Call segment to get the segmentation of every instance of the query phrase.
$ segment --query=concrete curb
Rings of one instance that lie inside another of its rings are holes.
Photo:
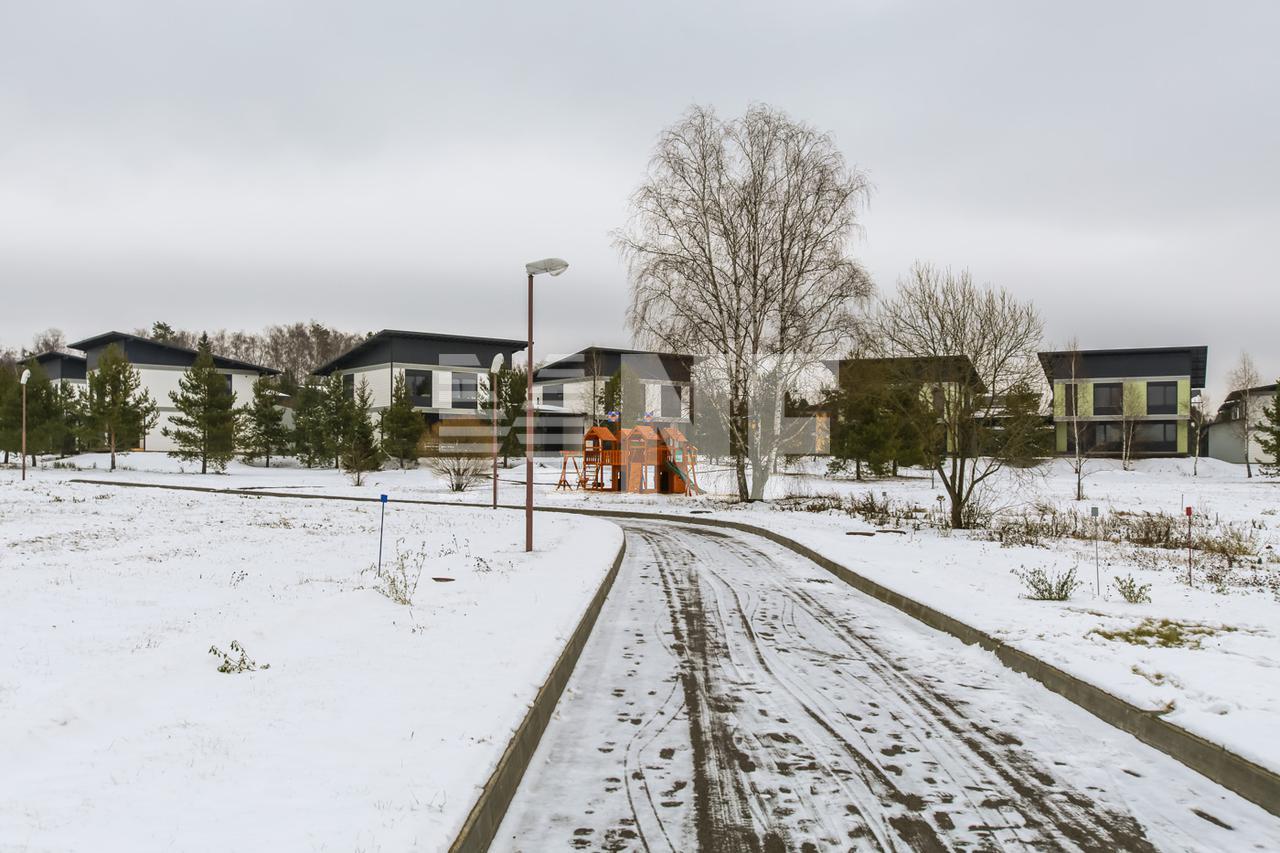
[[[678,515],[621,510],[542,506],[537,511],[586,515],[629,520],[651,520],[731,529],[765,538],[819,565],[845,583],[935,629],[991,651],[1003,665],[1034,680],[1106,722],[1171,757],[1276,816],[1280,816],[1280,775],[1242,756],[1190,732],[1035,657],[1006,644],[987,633],[888,588],[779,533],[742,522]],[[96,480],[71,480],[96,485],[165,488],[259,496],[369,501],[377,498],[131,483]],[[485,506],[489,505],[401,498],[400,503],[448,506]],[[499,504],[500,508],[523,509],[522,505]]]

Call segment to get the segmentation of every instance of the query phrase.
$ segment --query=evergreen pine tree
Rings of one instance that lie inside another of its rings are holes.
[[[367,382],[362,379],[348,408],[346,432],[340,457],[342,469],[353,477],[356,486],[362,485],[365,472],[378,470],[381,466],[382,452],[378,444],[374,426],[371,419],[372,395]]]
[[[202,474],[207,473],[211,464],[218,470],[222,470],[234,455],[237,429],[237,417],[227,375],[219,373],[215,367],[208,336],[201,335],[195,361],[179,380],[179,390],[169,394],[177,412],[170,418],[170,425],[162,428],[162,434],[174,441],[178,447],[170,455],[187,461],[200,460]]]
[[[57,451],[60,440],[61,418],[56,406],[53,386],[46,373],[34,358],[19,367],[19,371],[30,370],[31,374],[26,387],[26,447],[32,466],[36,464],[38,455]],[[21,420],[21,392],[17,400],[19,408],[18,416]]]
[[[499,427],[503,466],[508,468],[510,456],[515,455],[523,456],[523,426],[519,423],[523,417],[526,403],[526,395],[527,373],[523,367],[504,367],[498,374],[499,404]]]
[[[322,392],[318,434],[313,438],[313,447],[318,453],[319,458],[331,459],[335,468],[340,467],[340,455],[347,444],[353,424],[354,385],[350,396],[347,392],[343,375],[336,372],[327,377],[322,386]]]
[[[310,468],[330,458],[327,445],[324,439],[323,406],[323,391],[314,385],[307,384],[300,387],[295,395],[294,410],[294,427],[292,437],[294,454]]]
[[[17,453],[20,446],[21,414],[21,404],[19,380],[20,369],[15,363],[7,361],[0,364],[0,450],[3,450],[5,464],[9,462],[10,453]]]
[[[82,431],[84,414],[82,398],[73,384],[61,380],[53,385],[52,393],[53,407],[56,413],[56,420],[50,431],[50,451],[60,456],[67,456],[77,452],[77,438]]]
[[[110,470],[115,470],[117,453],[121,447],[130,448],[140,445],[145,435],[157,422],[158,410],[155,402],[147,391],[141,387],[141,376],[131,365],[118,345],[112,344],[100,355],[96,368],[89,373],[84,404],[84,434],[86,441],[95,446],[105,446],[110,453]]]
[[[1257,428],[1258,442],[1263,454],[1271,456],[1271,461],[1262,463],[1262,470],[1265,476],[1274,477],[1280,477],[1280,379],[1277,384],[1270,406],[1264,406],[1262,412],[1262,420]]]
[[[242,408],[240,414],[242,427],[241,450],[245,462],[250,463],[259,458],[264,458],[266,467],[270,467],[272,455],[279,456],[287,453],[291,444],[291,437],[284,421],[284,413],[279,404],[278,382],[273,377],[261,376],[253,382],[253,399]]]
[[[399,374],[393,384],[390,405],[380,413],[380,427],[382,446],[387,455],[398,460],[402,469],[406,467],[409,461],[416,458],[418,444],[425,429],[425,424],[420,414],[415,411],[409,394],[404,376]]]

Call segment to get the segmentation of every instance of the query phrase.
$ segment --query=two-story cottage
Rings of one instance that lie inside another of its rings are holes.
[[[112,331],[73,343],[70,347],[84,352],[86,376],[94,371],[101,356],[112,345],[118,346],[139,374],[142,388],[148,392],[156,404],[159,416],[155,425],[142,439],[139,449],[154,451],[176,450],[176,444],[161,431],[169,425],[176,410],[170,394],[179,390],[179,379],[194,363],[197,356],[196,350],[131,334]],[[279,374],[278,370],[236,359],[215,355],[213,359],[215,368],[224,375],[237,405],[245,403],[252,398],[252,383],[261,376]]]
[[[1138,348],[1045,352],[1038,354],[1048,382],[1052,385],[1056,449],[1059,454],[1075,454],[1078,443],[1084,452],[1102,456],[1122,454],[1128,430],[1132,456],[1186,456],[1189,452],[1189,426],[1192,399],[1204,388],[1207,362],[1207,346]]]

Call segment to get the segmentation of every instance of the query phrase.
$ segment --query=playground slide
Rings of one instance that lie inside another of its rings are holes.
[[[704,494],[704,490],[691,481],[687,476],[684,470],[669,459],[666,462],[666,467],[684,482],[688,493],[697,495]]]

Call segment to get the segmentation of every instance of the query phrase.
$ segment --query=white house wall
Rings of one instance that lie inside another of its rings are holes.
[[[139,375],[141,388],[149,393],[158,410],[157,424],[146,434],[143,446],[144,450],[166,452],[178,449],[176,444],[162,433],[163,429],[171,426],[171,419],[177,411],[171,395],[180,390],[179,381],[187,370],[180,367],[137,364],[133,365]],[[232,391],[235,405],[243,405],[252,399],[252,386],[259,374],[248,371],[231,371],[219,369],[219,373],[232,376]]]
[[[471,370],[424,364],[405,364],[397,362],[394,366],[386,364],[340,371],[343,376],[352,375],[357,388],[363,378],[368,382],[372,395],[372,409],[377,412],[390,406],[393,386],[396,379],[404,377],[406,370],[432,371],[432,406],[424,411],[459,412],[471,411],[479,406],[460,409],[452,409],[452,382],[454,373],[463,373],[477,376],[478,398],[484,400],[487,392],[488,378],[487,370]]]

